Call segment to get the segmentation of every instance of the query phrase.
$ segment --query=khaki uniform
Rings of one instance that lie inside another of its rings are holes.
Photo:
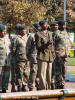
[[[42,35],[40,35],[40,32],[36,37],[36,46],[38,51],[37,54],[38,64],[38,68],[39,82],[39,88],[42,89],[50,89],[51,87],[51,77],[52,65],[53,59],[52,55],[51,48],[49,49],[47,45],[48,40],[44,39]],[[49,40],[52,40],[52,35],[49,31],[45,30],[47,31],[42,31],[42,33],[43,33],[45,37],[49,38]]]
[[[10,72],[10,48],[9,50],[10,44],[10,38],[9,40],[8,36],[3,37],[5,38],[0,38],[0,88],[2,89],[6,89],[7,91],[8,87],[9,80]]]

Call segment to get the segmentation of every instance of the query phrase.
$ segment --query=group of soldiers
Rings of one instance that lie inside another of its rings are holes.
[[[65,21],[59,21],[51,22],[49,26],[49,23],[45,20],[44,20],[33,24],[33,27],[34,31],[32,34],[28,35],[27,32],[27,28],[25,25],[17,24],[15,26],[15,35],[12,39],[12,37],[9,39],[6,34],[7,32],[7,26],[3,25],[0,25],[0,77],[1,83],[0,85],[3,93],[5,93],[8,88],[9,78],[11,79],[11,84],[12,86],[11,91],[14,92],[19,91],[17,92],[24,91],[32,91],[39,90],[58,89],[62,89],[64,88],[65,80],[65,65],[67,61],[67,47],[68,35],[65,29],[66,29],[66,25]],[[11,76],[10,74],[11,71]]]

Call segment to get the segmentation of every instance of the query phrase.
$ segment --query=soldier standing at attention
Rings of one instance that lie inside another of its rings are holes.
[[[41,32],[43,34],[38,33],[40,34],[37,34],[36,39],[37,55],[38,64],[38,68],[39,82],[39,88],[40,90],[47,89],[51,89],[51,80],[52,66],[53,59],[52,54],[54,51],[52,47],[52,36],[51,32],[47,30],[48,28],[48,22],[46,21],[40,21],[40,23],[39,23],[42,29]],[[50,40],[45,39],[47,38]]]
[[[8,88],[9,79],[10,73],[10,62],[8,58],[9,58],[10,48],[9,50],[10,40],[7,36],[6,38],[6,27],[4,25],[0,25],[0,76],[1,80],[0,78],[1,83],[2,93],[5,93]]]
[[[28,73],[25,73],[26,69],[26,60],[27,62],[26,53],[26,42],[25,41],[26,27],[23,25],[22,24],[19,30],[19,33],[14,40],[11,51],[13,56],[14,56],[16,65],[15,67],[16,79],[16,84],[19,92],[20,91],[28,91],[29,90],[28,87],[28,80],[26,76],[28,76],[26,74]]]
[[[53,43],[55,46],[55,39],[58,34],[60,34],[60,32],[58,28],[58,22],[56,21],[52,22],[50,24],[52,35],[53,39]],[[55,79],[56,75],[55,66],[56,68],[55,64],[55,60],[54,59],[52,66],[52,80],[51,89],[55,89]]]
[[[29,83],[29,87],[30,91],[32,91],[36,90],[35,83],[37,72],[38,67],[37,64],[37,58],[36,60],[37,54],[36,43],[35,39],[36,33],[37,35],[39,30],[40,32],[40,27],[39,23],[36,23],[32,26],[34,26],[34,31],[35,33],[30,35],[27,42],[27,57],[30,62],[30,72]]]
[[[67,38],[66,35],[67,37],[67,32],[65,31],[66,25],[64,21],[60,21],[58,22],[60,33],[58,34],[55,33],[54,36],[55,45],[55,49],[56,57],[55,62],[56,68],[55,66],[56,70],[55,68],[56,74],[56,89],[63,89],[64,88],[65,78],[65,65],[67,58],[67,51],[66,42]]]
[[[15,55],[12,55],[12,52],[11,53],[11,83],[12,85],[11,92],[16,92],[17,91],[16,88],[16,79],[15,66],[16,66],[15,63]],[[16,24],[15,27],[15,32],[16,30],[15,35],[14,37],[11,37],[11,50],[12,51],[14,42],[14,38],[15,39],[17,35],[19,35],[21,24]]]

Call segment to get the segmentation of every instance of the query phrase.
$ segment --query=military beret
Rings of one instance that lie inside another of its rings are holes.
[[[58,21],[58,25],[61,26],[65,24],[65,21]]]
[[[39,22],[40,26],[41,26],[47,22],[48,21],[44,20]]]
[[[50,25],[53,26],[59,23],[57,22],[59,21],[53,21],[55,22],[51,22]]]
[[[37,23],[33,24],[34,28],[35,29],[36,29],[41,26],[40,25],[37,21]]]
[[[5,31],[5,26],[4,25],[0,25],[0,31],[1,33],[4,29]]]
[[[15,26],[15,30],[19,30],[21,26],[21,24],[16,24]]]
[[[22,30],[28,28],[24,25],[21,25],[19,28],[19,30]]]

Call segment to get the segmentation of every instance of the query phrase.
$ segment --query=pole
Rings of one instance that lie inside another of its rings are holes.
[[[64,21],[66,21],[66,0],[64,0]]]

